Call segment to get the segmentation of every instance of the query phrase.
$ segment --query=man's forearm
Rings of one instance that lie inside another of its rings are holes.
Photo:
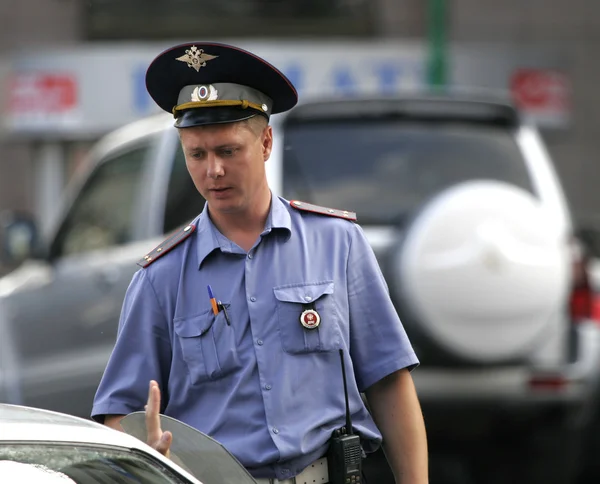
[[[123,431],[123,429],[120,424],[121,419],[125,416],[123,415],[106,415],[104,419],[104,425],[105,425],[116,430]]]
[[[426,432],[423,417],[412,378],[408,370],[400,370],[379,381],[367,390],[366,395],[373,417],[383,436],[384,450],[398,484],[428,484],[428,456]]]

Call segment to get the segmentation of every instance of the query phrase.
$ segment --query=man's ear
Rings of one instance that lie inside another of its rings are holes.
[[[273,141],[273,137],[272,128],[269,124],[265,129],[262,136],[262,144],[263,158],[265,162],[269,159],[272,151]]]

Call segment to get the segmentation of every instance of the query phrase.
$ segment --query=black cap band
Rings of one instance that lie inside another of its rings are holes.
[[[220,124],[245,120],[262,114],[253,109],[243,109],[239,107],[221,107],[217,108],[191,109],[182,111],[176,116],[175,127],[180,128],[187,128],[196,126],[200,126],[212,124]],[[265,115],[267,119],[269,118]]]

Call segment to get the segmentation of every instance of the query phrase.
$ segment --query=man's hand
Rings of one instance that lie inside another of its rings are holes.
[[[160,417],[160,402],[161,396],[159,387],[156,381],[152,380],[150,381],[147,405],[145,407],[145,413],[147,433],[147,444],[165,456],[170,458],[170,448],[172,441],[172,434],[168,431],[163,432],[161,428]]]

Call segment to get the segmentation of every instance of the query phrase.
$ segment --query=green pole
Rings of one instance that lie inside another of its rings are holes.
[[[442,88],[446,83],[447,56],[446,55],[446,0],[428,0],[428,44],[429,48],[428,67],[428,81],[430,86],[436,88]]]

